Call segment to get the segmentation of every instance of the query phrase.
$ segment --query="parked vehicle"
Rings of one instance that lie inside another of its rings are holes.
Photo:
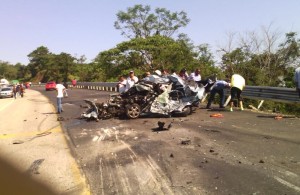
[[[5,88],[1,88],[0,93],[0,98],[13,97],[13,89],[10,87],[3,87]]]
[[[104,103],[96,103],[89,100],[84,101],[89,105],[89,109],[81,115],[84,118],[105,119],[113,117],[117,117],[126,116],[131,119],[135,119],[142,115],[157,114],[168,116],[172,116],[176,115],[185,116],[192,113],[192,107],[199,102],[203,96],[205,89],[198,87],[197,83],[193,82],[193,85],[184,82],[177,78],[159,78],[152,82],[143,80],[136,84],[127,91],[120,94],[111,94],[109,100]]]
[[[56,82],[52,81],[50,81],[46,83],[45,88],[46,91],[51,90],[55,90],[56,88]]]

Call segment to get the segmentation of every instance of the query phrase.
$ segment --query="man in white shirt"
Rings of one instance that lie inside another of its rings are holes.
[[[126,86],[127,81],[126,80],[124,76],[120,76],[119,79],[119,81],[117,85],[118,91],[120,93],[121,93],[125,92]]]
[[[67,89],[58,81],[56,85],[57,99],[57,112],[59,115],[62,111],[62,99],[64,95],[63,95],[65,90]]]
[[[129,76],[126,81],[127,81],[126,86],[126,87],[125,91],[129,90],[134,84],[138,82],[138,78],[134,75],[134,71],[130,71],[129,74]]]
[[[190,74],[189,78],[190,80],[199,81],[201,80],[200,70],[199,69],[195,69],[195,71]]]

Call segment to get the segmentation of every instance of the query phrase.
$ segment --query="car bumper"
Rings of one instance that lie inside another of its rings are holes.
[[[13,95],[11,94],[2,94],[1,93],[0,98],[6,98],[13,97]]]
[[[45,90],[55,90],[57,88],[45,88]]]

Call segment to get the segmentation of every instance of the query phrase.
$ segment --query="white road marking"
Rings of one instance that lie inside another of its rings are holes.
[[[276,176],[274,178],[279,182],[284,185],[295,190],[295,191],[300,192],[300,187],[294,185]]]

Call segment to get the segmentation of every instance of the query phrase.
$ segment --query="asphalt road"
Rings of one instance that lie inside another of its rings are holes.
[[[250,111],[251,110],[229,112],[225,110],[216,110],[197,109],[193,114],[183,118],[179,117],[173,118],[141,118],[133,120],[107,119],[98,122],[79,119],[81,113],[86,110],[83,99],[96,99],[100,102],[107,100],[109,93],[89,90],[69,89],[69,98],[63,99],[63,107],[64,111],[61,115],[64,119],[62,123],[70,138],[71,145],[89,183],[92,194],[256,194],[290,194],[300,194],[300,118],[286,117],[279,120],[274,119],[275,115]],[[156,131],[158,120],[172,125],[170,129],[165,131]],[[41,88],[36,88],[48,97],[55,104],[55,92],[46,92]],[[223,118],[209,117],[215,113],[221,113]]]

